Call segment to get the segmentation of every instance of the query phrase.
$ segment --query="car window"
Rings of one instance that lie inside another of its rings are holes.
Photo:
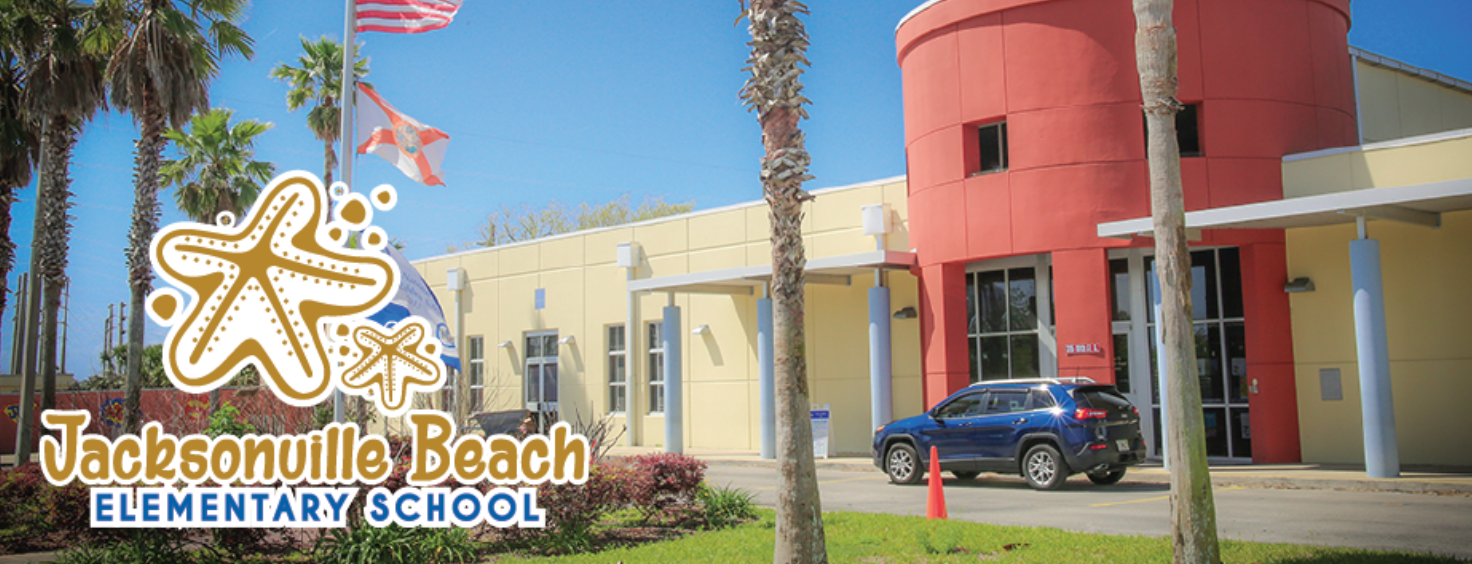
[[[994,390],[988,395],[985,414],[1000,414],[1027,411],[1029,407],[1029,391],[1021,389],[1015,390]]]
[[[949,418],[970,417],[981,414],[987,392],[982,391],[964,395],[944,405],[936,412],[935,417],[939,419]]]
[[[1131,406],[1130,401],[1120,394],[1111,386],[1081,388],[1074,390],[1073,395],[1076,402],[1082,407],[1102,409],[1119,408],[1127,408]]]
[[[1045,389],[1033,389],[1031,392],[1031,404],[1030,409],[1044,409],[1054,407],[1056,403],[1051,393]]]

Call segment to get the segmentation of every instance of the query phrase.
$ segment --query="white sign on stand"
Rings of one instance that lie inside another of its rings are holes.
[[[830,404],[813,405],[810,413],[814,453],[814,458],[829,458],[830,412]]]

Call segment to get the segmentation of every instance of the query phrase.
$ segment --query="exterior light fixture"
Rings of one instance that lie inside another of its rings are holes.
[[[1285,284],[1284,289],[1285,293],[1294,293],[1311,292],[1315,291],[1315,286],[1312,280],[1307,277],[1299,277]]]
[[[576,345],[576,340],[574,335],[570,335],[563,337],[559,338],[557,342],[561,345]]]
[[[918,317],[916,309],[912,306],[907,306],[895,312],[892,316],[895,319],[913,319]]]
[[[706,335],[710,333],[710,329],[708,325],[702,324],[691,331],[691,335]]]
[[[513,344],[509,339],[498,344],[496,347],[506,349],[512,348]]]

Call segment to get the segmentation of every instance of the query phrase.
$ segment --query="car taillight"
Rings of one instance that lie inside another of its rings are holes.
[[[1094,444],[1089,447],[1090,450],[1102,450],[1107,448],[1109,446],[1106,444]]]
[[[1105,419],[1107,416],[1107,411],[1100,409],[1078,408],[1074,414],[1074,418],[1079,420],[1098,419]]]

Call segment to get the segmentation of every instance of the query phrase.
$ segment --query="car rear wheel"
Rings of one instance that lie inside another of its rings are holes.
[[[1061,488],[1069,474],[1066,462],[1053,446],[1046,444],[1039,444],[1029,449],[1024,457],[1021,472],[1030,487],[1040,490],[1055,490]]]
[[[952,471],[952,474],[957,478],[961,480],[970,480],[974,479],[980,475],[980,472],[970,471]]]
[[[916,450],[910,445],[906,443],[894,443],[887,451],[885,461],[885,469],[892,483],[909,485],[919,483],[924,474]]]
[[[1100,472],[1096,472],[1087,474],[1088,478],[1095,484],[1104,486],[1117,484],[1124,477],[1126,470],[1122,468],[1116,470]]]

